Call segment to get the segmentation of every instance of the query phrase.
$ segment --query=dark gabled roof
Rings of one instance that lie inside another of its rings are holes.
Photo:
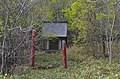
[[[53,37],[67,37],[67,23],[44,23],[43,26],[42,36]]]
[[[120,32],[120,26],[116,26],[115,29],[117,32]]]

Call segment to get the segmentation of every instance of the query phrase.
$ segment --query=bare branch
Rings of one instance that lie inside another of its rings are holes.
[[[25,0],[21,7],[20,12],[16,17],[16,20],[18,20],[21,15],[22,14],[24,9],[25,9],[26,1],[28,0]]]

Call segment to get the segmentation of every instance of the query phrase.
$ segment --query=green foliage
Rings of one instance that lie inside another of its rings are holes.
[[[100,21],[104,19],[105,18],[107,18],[107,15],[103,13],[98,14],[96,16],[96,20],[99,20]]]
[[[94,7],[92,3],[87,4],[87,3],[84,2],[84,0],[78,0],[76,1],[72,4],[71,4],[70,8],[63,9],[62,12],[63,12],[65,17],[67,20],[69,24],[69,25],[68,29],[73,32],[75,32],[75,30],[80,30],[79,35],[78,33],[78,38],[77,39],[73,39],[74,43],[77,43],[81,41],[82,42],[84,42],[86,39],[87,35],[87,31],[86,28],[87,30],[86,23],[87,15],[90,10],[95,9],[92,7]]]
[[[56,1],[57,0],[53,0],[51,1],[55,3]]]
[[[51,5],[49,8],[51,9],[49,10],[53,12],[52,15],[52,20],[50,21],[55,22],[65,22],[66,21],[64,17],[62,12],[60,11],[63,9],[69,6],[71,1],[72,1],[74,0],[68,1],[70,0],[52,0]]]
[[[116,1],[114,0],[108,1],[110,2],[104,1],[96,1],[96,3],[92,0],[90,0],[86,2],[83,0],[77,0],[71,4],[69,8],[62,9],[62,11],[64,14],[64,16],[68,22],[68,28],[71,32],[73,34],[72,37],[74,37],[73,39],[74,43],[79,44],[77,43],[84,42],[90,38],[88,36],[94,35],[95,36],[102,35],[104,34],[105,36],[105,31],[104,29],[110,30],[112,25],[113,25],[114,16],[116,11],[115,6],[112,4],[115,4]],[[79,33],[76,33],[76,30],[79,30]],[[97,27],[99,29],[93,29]],[[117,31],[113,30],[114,33]],[[105,23],[106,21],[107,25]],[[75,38],[76,36],[78,38]],[[107,6],[105,5],[108,4]]]
[[[14,22],[14,18],[15,18],[17,14],[16,15],[17,12],[10,13],[9,17],[9,21],[12,27],[13,26],[23,26],[23,27],[32,25],[42,27],[41,24],[42,21],[52,22],[55,21],[59,22],[60,21],[65,21],[64,19],[65,16],[66,21],[68,21],[68,29],[71,31],[73,38],[69,40],[73,40],[75,44],[82,43],[80,42],[86,43],[86,40],[90,38],[87,36],[91,36],[90,40],[91,39],[96,40],[97,37],[94,36],[102,35],[106,34],[105,33],[103,29],[105,28],[105,21],[106,23],[109,18],[109,26],[113,24],[112,22],[114,18],[115,11],[113,5],[116,0],[110,0],[107,7],[103,8],[100,8],[106,5],[106,1],[101,1],[97,3],[96,4],[92,2],[94,0],[89,0],[88,3],[83,0],[52,0],[51,2],[47,0],[43,0],[42,3],[37,4],[34,6],[30,7],[31,11],[32,12],[28,12],[28,16],[21,15],[17,22]],[[120,77],[120,66],[119,64],[115,64],[109,65],[107,60],[101,58],[97,60],[92,57],[87,51],[88,48],[73,46],[72,48],[68,49],[67,53],[68,61],[68,69],[64,69],[61,67],[61,53],[54,53],[50,54],[42,53],[38,53],[35,60],[36,60],[36,65],[41,66],[45,66],[52,65],[53,69],[40,69],[32,70],[23,66],[20,70],[16,71],[15,70],[15,74],[11,76],[7,75],[3,76],[4,75],[0,75],[0,79],[119,79]],[[15,1],[7,1],[12,3],[8,3],[11,9],[14,9],[18,3],[14,0]],[[4,24],[5,19],[4,16],[0,16],[0,25]],[[1,32],[4,28],[0,26],[0,40],[1,42],[3,36]],[[4,14],[4,9],[2,9],[0,4],[0,10],[1,14]],[[75,1],[71,4],[65,4],[72,1]],[[115,35],[118,33],[115,31],[113,31],[113,34]],[[51,35],[55,36],[52,34],[47,34],[47,36],[51,36]],[[33,0],[28,0],[28,2],[33,2]],[[98,30],[94,27],[97,27],[101,30]],[[107,30],[111,30],[111,26]],[[65,5],[70,5],[69,7]],[[64,17],[63,16],[62,12],[63,14],[64,12]],[[108,7],[108,11],[106,10]],[[94,49],[96,50],[95,46]],[[96,47],[98,47],[97,44]],[[94,38],[91,37],[93,36]]]

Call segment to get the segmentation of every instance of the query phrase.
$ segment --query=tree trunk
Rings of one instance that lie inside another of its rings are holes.
[[[105,39],[103,35],[102,37],[102,41],[101,39],[102,47],[102,51],[104,58],[106,57],[105,50],[105,40],[103,39]]]
[[[4,29],[4,36],[2,48],[2,60],[1,73],[4,75],[6,72],[6,58],[7,50],[6,52],[7,48],[7,27],[9,16],[9,12],[6,11],[6,17]]]

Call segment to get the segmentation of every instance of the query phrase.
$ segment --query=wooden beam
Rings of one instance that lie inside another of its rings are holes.
[[[62,43],[60,38],[59,43],[59,50],[61,50],[61,43]]]
[[[49,51],[49,40],[47,40],[47,48]]]

